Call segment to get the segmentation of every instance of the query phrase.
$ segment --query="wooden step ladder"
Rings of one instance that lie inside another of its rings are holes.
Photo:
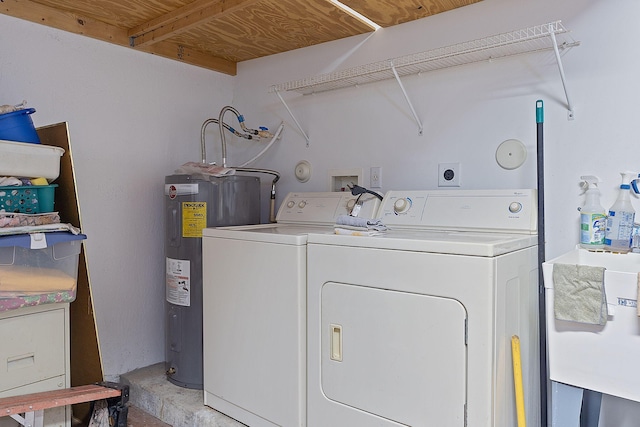
[[[115,410],[124,416],[117,416],[118,420],[114,427],[126,427],[126,417],[127,409],[125,405],[129,396],[129,387],[114,383],[105,382],[96,384],[79,386],[64,389],[0,398],[0,417],[9,416],[25,427],[44,427],[44,410],[57,407],[81,403],[108,400],[110,409],[115,405]]]

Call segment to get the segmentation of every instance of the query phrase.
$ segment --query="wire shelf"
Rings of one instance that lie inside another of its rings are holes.
[[[270,92],[294,91],[304,94],[317,93],[389,79],[397,78],[394,69],[400,77],[462,65],[528,53],[557,49],[563,52],[581,43],[575,41],[568,35],[569,31],[562,25],[561,20],[545,24],[439,48],[432,50],[368,64],[271,86]]]

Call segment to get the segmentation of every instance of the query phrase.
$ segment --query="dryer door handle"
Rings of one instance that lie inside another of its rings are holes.
[[[330,343],[331,341],[330,350],[330,359],[341,362],[342,360],[342,326],[335,324],[330,324]]]

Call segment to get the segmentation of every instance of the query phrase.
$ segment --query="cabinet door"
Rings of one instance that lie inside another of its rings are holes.
[[[21,314],[21,310],[15,310],[16,315],[0,318],[0,340],[2,344],[0,348],[0,393],[55,377],[65,375],[65,310],[62,308]]]

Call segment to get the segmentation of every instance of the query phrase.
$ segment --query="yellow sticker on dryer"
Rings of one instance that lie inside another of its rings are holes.
[[[207,214],[207,202],[182,202],[182,237],[189,237],[202,238],[202,229],[206,228]]]

